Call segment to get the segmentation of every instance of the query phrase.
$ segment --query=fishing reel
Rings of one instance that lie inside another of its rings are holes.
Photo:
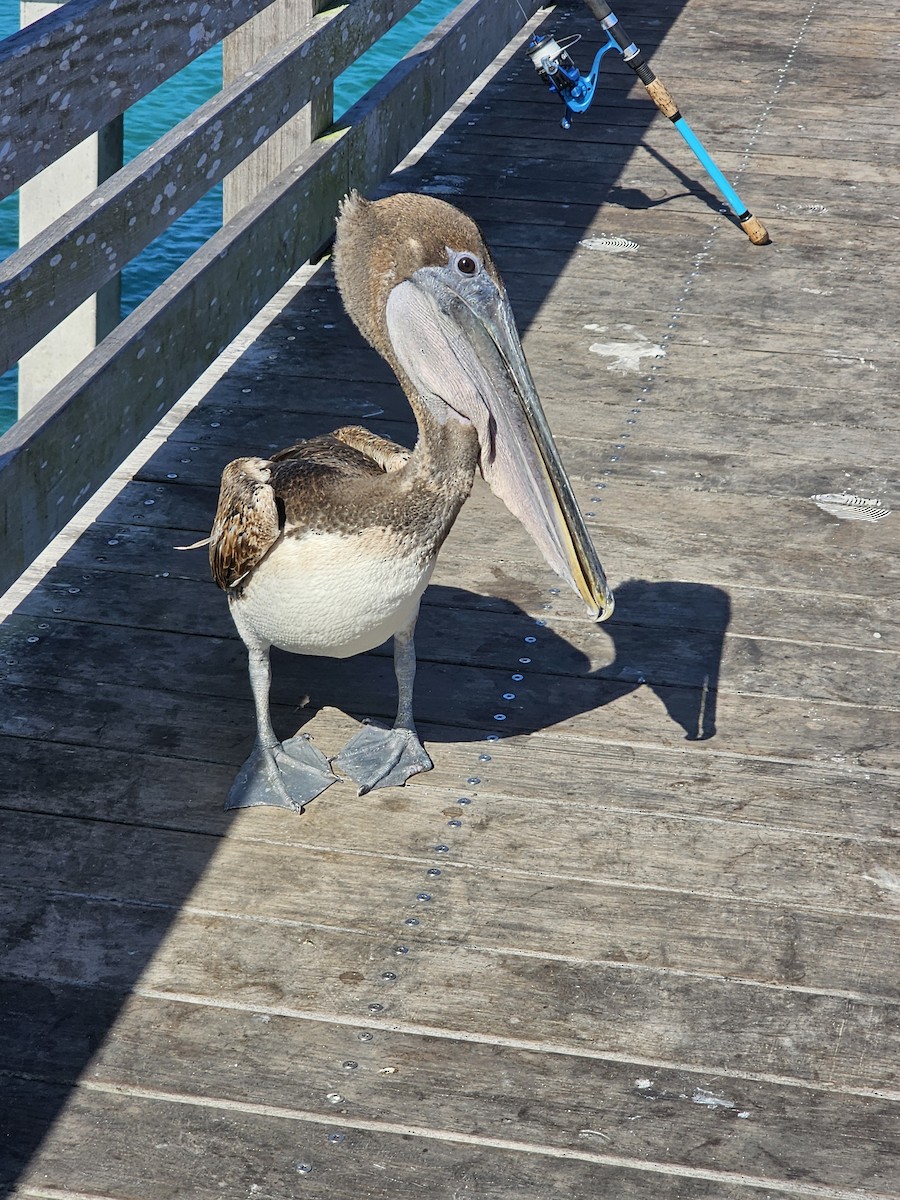
[[[593,100],[599,77],[601,61],[607,51],[619,48],[616,42],[610,34],[606,43],[597,51],[588,75],[583,75],[570,56],[569,49],[581,39],[579,34],[559,41],[552,35],[535,35],[531,38],[526,51],[541,80],[562,100],[566,110],[560,125],[565,130],[570,130],[573,116],[586,112]]]

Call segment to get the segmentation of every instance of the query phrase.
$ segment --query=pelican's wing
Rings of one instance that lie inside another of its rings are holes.
[[[265,556],[279,536],[282,522],[274,490],[271,484],[272,462],[259,458],[249,457],[235,460],[227,465],[223,472],[217,510],[211,534],[209,553],[213,579],[225,591],[235,590]]]
[[[334,431],[332,436],[347,445],[352,447],[368,457],[386,473],[391,473],[406,465],[412,453],[408,448],[381,437],[360,426],[346,426]]]

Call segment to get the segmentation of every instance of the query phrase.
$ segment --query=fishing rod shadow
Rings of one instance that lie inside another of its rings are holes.
[[[707,206],[740,230],[742,226],[720,196],[710,190],[694,175],[690,175],[681,170],[674,162],[652,146],[642,142],[642,149],[668,170],[681,184],[685,190],[675,195],[668,195],[658,201],[645,205],[625,204],[626,207],[652,207],[685,196],[692,196],[700,200]]]
[[[631,210],[649,210],[669,203],[674,200],[693,193],[688,191],[670,194],[657,198],[653,198],[639,188],[633,187],[621,187],[617,185],[611,185],[607,190],[606,199],[612,205]]]

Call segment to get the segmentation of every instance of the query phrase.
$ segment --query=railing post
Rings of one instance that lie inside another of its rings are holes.
[[[123,121],[118,118],[71,150],[20,188],[19,196],[19,246],[24,245],[121,167],[123,159]],[[20,418],[73,368],[113,329],[120,319],[120,278],[117,274],[93,296],[76,309],[19,361],[18,411]],[[49,0],[20,0],[20,23],[23,28],[61,6]],[[85,247],[85,253],[101,253],[100,248]]]
[[[333,122],[333,87],[329,82],[310,103],[265,141],[224,180],[223,215],[226,222],[249,203],[264,186],[286,169],[303,150]],[[318,12],[325,8],[328,0],[277,0],[223,41],[223,85],[227,85],[254,65],[261,56],[278,45],[304,25]]]

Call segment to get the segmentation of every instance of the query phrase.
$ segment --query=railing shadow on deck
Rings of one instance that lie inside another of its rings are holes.
[[[20,951],[21,970],[7,967],[2,1011],[4,1109],[0,1196],[9,1193],[108,1032],[130,988],[136,984],[206,864],[195,845],[185,846],[184,861],[168,861],[164,868],[171,887],[164,906],[131,909],[125,922],[119,908],[116,931],[110,929],[102,904],[73,918],[70,902],[60,894],[48,900],[38,891],[24,889],[8,911],[11,929],[9,948]],[[615,661],[597,673],[573,670],[572,683],[595,683],[590,704],[562,683],[553,711],[523,712],[510,733],[542,728],[589,708],[603,707],[640,687],[653,688],[687,739],[707,739],[715,733],[715,699],[723,637],[728,621],[728,600],[718,589],[688,583],[631,581],[619,588],[619,614],[605,630],[615,645]],[[673,687],[668,683],[671,653],[661,635],[648,650],[646,632],[634,615],[660,603],[704,613],[703,627],[695,634],[694,687]],[[104,785],[122,797],[122,807],[106,814],[102,803],[96,808],[88,778],[70,815],[83,820],[153,823],[153,809],[144,804],[150,790],[147,779],[133,769],[126,755],[109,755]],[[372,677],[387,698],[393,695],[389,659],[370,656],[329,668],[317,701],[348,701],[351,675]],[[216,834],[227,829],[228,819],[220,810],[223,771],[214,768],[192,797],[194,807],[210,805],[208,857],[216,852]],[[33,956],[47,946],[48,929],[56,927],[61,960],[78,943],[70,979],[62,969],[57,977]],[[613,179],[605,189],[594,189],[584,217],[603,200],[643,206],[641,196],[627,194]],[[63,728],[73,701],[63,688],[49,702],[49,715]],[[661,39],[684,5],[680,1],[656,11],[656,35]],[[102,720],[128,720],[122,701],[107,697]],[[25,814],[45,810],[39,796],[7,806]],[[285,674],[283,687],[301,679],[303,663],[297,661]],[[442,714],[426,705],[416,707],[423,725]],[[452,736],[479,738],[484,732],[456,725]],[[515,304],[520,324],[526,325],[534,315],[525,304]],[[423,665],[420,697],[427,697],[428,663]],[[48,776],[51,780],[52,744],[45,743]],[[644,125],[632,125],[635,146],[641,141]],[[627,2],[621,6],[623,19],[634,21]],[[572,140],[573,160],[577,160],[577,126]],[[548,97],[548,121],[558,116]],[[76,774],[70,774],[65,787],[76,788]],[[63,771],[75,772],[62,753]],[[655,110],[645,105],[647,123]],[[189,787],[200,778],[194,768]],[[695,180],[689,190],[700,193]],[[402,186],[402,175],[391,186]]]

